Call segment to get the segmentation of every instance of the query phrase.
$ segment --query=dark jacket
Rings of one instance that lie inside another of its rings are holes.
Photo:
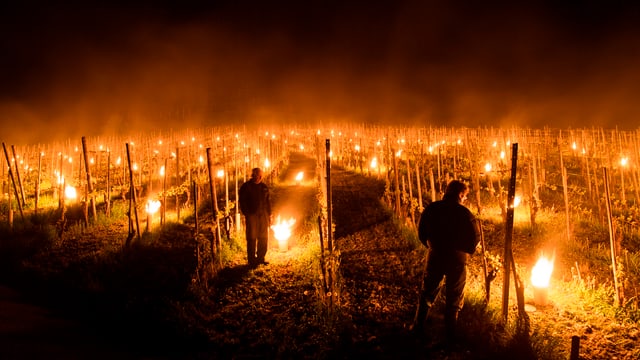
[[[420,220],[418,230],[419,239],[424,245],[429,247],[438,252],[461,251],[469,254],[473,254],[479,241],[476,230],[475,219],[471,212],[466,207],[459,203],[454,199],[446,199],[430,203],[422,214]]]
[[[249,180],[242,185],[239,191],[239,202],[241,212],[245,215],[271,215],[271,207],[269,195],[269,191],[267,185],[261,182],[257,184],[252,180]]]

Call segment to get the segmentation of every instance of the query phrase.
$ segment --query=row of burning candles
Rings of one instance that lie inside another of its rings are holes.
[[[532,269],[531,274],[531,282],[534,292],[534,303],[541,305],[546,305],[550,280],[554,265],[554,259],[542,255]],[[286,219],[282,219],[280,215],[277,215],[275,223],[271,225],[275,239],[278,241],[278,246],[281,251],[286,251],[288,248],[288,240],[292,233],[292,228],[296,221],[293,217]],[[153,215],[161,208],[161,203],[159,200],[149,199],[145,205],[145,210],[148,216],[148,222],[150,222]],[[77,195],[76,189],[68,184],[65,189],[65,197],[69,199],[75,199]],[[304,176],[303,172],[299,172],[295,178],[296,183],[300,184]]]

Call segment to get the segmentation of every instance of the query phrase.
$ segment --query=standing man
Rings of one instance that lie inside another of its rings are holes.
[[[445,278],[445,330],[448,341],[454,341],[458,314],[463,305],[466,280],[466,265],[469,255],[474,253],[479,240],[475,219],[470,210],[461,204],[466,200],[469,190],[466,184],[457,180],[453,180],[448,184],[442,200],[431,203],[422,213],[418,229],[419,240],[429,249],[421,292],[412,330],[417,333],[424,331],[424,325],[429,310],[439,291],[440,282]]]
[[[239,197],[240,209],[245,218],[245,223],[247,251],[247,260],[250,267],[254,268],[260,265],[266,265],[265,257],[268,247],[268,234],[271,217],[271,208],[269,192],[267,185],[262,182],[263,176],[263,171],[259,168],[253,168],[251,175],[251,179],[244,183],[239,190]]]

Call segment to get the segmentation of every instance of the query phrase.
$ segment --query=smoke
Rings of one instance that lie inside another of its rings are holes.
[[[105,5],[95,8],[51,8],[33,12],[22,10],[3,16],[10,35],[2,39],[3,48],[10,50],[0,65],[9,71],[1,76],[0,101],[1,136],[9,142],[39,142],[77,137],[235,124],[299,123],[348,121],[396,125],[574,127],[593,126],[633,128],[640,110],[634,105],[640,90],[640,75],[636,65],[640,49],[632,12],[622,8],[534,7],[515,3],[503,8],[481,4],[459,4],[401,1],[371,4],[316,1],[280,7],[271,3],[217,2],[215,6],[197,2],[191,8],[140,6],[133,8]]]

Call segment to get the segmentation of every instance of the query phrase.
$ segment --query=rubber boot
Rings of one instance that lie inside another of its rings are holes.
[[[420,334],[424,332],[425,326],[425,322],[430,308],[426,301],[420,301],[415,315],[413,323],[410,330],[413,334]]]
[[[445,328],[446,342],[450,344],[454,344],[457,340],[457,324],[459,309],[446,309],[444,319],[445,324]]]

